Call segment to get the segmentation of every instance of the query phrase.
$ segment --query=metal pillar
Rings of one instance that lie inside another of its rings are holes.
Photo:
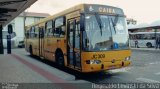
[[[11,54],[11,35],[13,32],[13,28],[11,24],[9,24],[8,27],[8,32],[9,34],[7,36],[7,53],[10,54]]]
[[[0,26],[0,54],[4,54],[3,43],[3,37],[2,39],[3,35],[2,30],[3,28],[1,24]]]
[[[11,54],[11,35],[9,35],[11,34],[7,35],[7,53],[10,54]]]

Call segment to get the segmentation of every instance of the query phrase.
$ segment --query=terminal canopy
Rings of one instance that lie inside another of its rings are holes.
[[[5,25],[15,18],[16,17],[21,13],[27,8],[33,4],[33,3],[37,1],[38,0],[0,0],[0,25]]]

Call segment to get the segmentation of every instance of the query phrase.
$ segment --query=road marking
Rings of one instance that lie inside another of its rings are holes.
[[[125,72],[129,72],[130,69],[131,71],[131,67],[127,67],[123,68],[111,70],[109,71],[112,73]]]
[[[160,72],[156,73],[154,74],[156,75],[160,75]]]
[[[160,64],[160,62],[158,61],[149,63],[150,65],[159,64]]]
[[[150,79],[146,78],[136,78],[136,80],[147,83],[160,83],[160,81]]]

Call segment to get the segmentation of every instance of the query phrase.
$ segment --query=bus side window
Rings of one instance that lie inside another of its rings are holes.
[[[39,28],[40,32],[40,38],[44,38],[44,31],[43,27],[41,27]]]
[[[66,30],[65,25],[65,18],[63,17],[59,17],[61,18],[57,18],[55,21],[55,31],[54,36],[57,37],[64,37],[65,35],[65,28]]]
[[[31,27],[30,32],[30,38],[34,38],[35,36],[35,27]]]
[[[66,30],[65,26],[62,26],[60,32],[60,37],[64,37],[65,35],[65,28]]]
[[[35,28],[35,37],[36,39],[39,35],[39,30],[37,25]]]
[[[49,20],[46,24],[46,36],[49,37],[53,37],[53,24],[52,19],[50,22]]]

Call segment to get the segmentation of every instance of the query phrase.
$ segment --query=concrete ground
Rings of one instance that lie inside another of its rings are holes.
[[[19,50],[15,49],[13,51],[12,49],[12,54],[6,54],[6,50],[5,49],[5,54],[0,54],[0,89],[2,88],[2,89],[6,87],[14,87],[18,86],[18,87],[14,89],[18,89],[56,89],[73,89],[78,88],[78,89],[86,87],[91,88],[91,84],[87,81],[81,80],[77,80],[76,81],[75,76],[60,70],[44,63],[32,57],[30,57],[28,53],[27,53],[22,49]],[[89,86],[81,86],[81,84],[84,84]],[[34,88],[35,87],[37,88]]]
[[[78,74],[77,75],[75,71],[71,71],[72,73],[67,72],[56,67],[52,66],[52,63],[47,63],[40,59],[34,58],[29,56],[29,54],[23,49],[14,49],[13,48],[11,56],[10,54],[6,54],[6,49],[4,55],[0,55],[0,89],[5,89],[2,87],[12,87],[10,86],[16,87],[16,86],[20,89],[72,89],[84,89],[99,88],[100,86],[93,84],[97,84],[120,83],[155,83],[159,84],[160,82],[160,77],[159,79],[160,72],[159,68],[160,60],[159,55],[160,51],[159,49],[149,48],[131,48],[132,52],[132,58],[131,56],[132,63],[130,66],[125,68],[114,70],[99,73],[95,73],[83,76],[83,75]],[[156,88],[154,89],[159,89],[160,87]],[[146,84],[145,87],[147,87]]]

